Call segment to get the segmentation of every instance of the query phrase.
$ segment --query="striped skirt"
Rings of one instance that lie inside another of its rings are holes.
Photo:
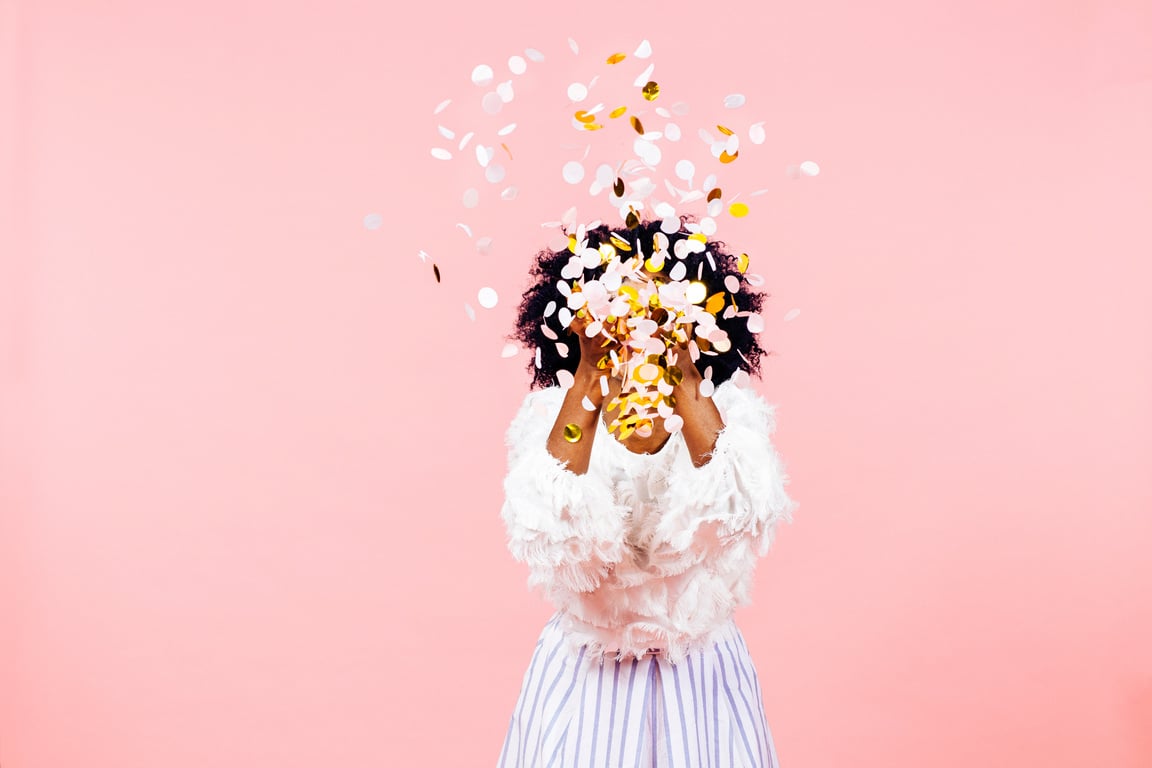
[[[675,666],[655,654],[620,662],[608,657],[603,664],[585,663],[583,648],[576,658],[566,649],[558,612],[545,626],[538,641],[509,724],[498,768],[612,768],[644,766],[648,768],[778,768],[773,740],[766,721],[757,674],[740,631],[731,619],[710,648],[697,651]]]

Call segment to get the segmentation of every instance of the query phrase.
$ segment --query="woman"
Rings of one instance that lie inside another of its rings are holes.
[[[711,349],[693,365],[683,344],[678,348],[682,378],[674,384],[673,407],[679,429],[669,430],[658,415],[646,437],[637,432],[620,441],[609,431],[614,419],[607,409],[623,383],[604,368],[606,352],[620,349],[620,341],[586,335],[589,317],[571,317],[567,329],[555,309],[562,272],[571,277],[571,253],[542,251],[532,271],[533,282],[521,301],[515,337],[537,348],[533,385],[507,432],[509,463],[502,514],[513,556],[530,567],[529,585],[540,586],[558,609],[540,635],[506,734],[499,766],[777,766],[775,750],[765,717],[757,674],[732,613],[748,601],[755,561],[770,548],[778,521],[789,521],[798,504],[785,493],[786,471],[769,438],[775,428],[774,407],[733,378],[758,373],[762,353],[747,318],[759,310],[765,295],[749,290],[745,256],[734,257],[713,241],[704,252],[676,247],[691,231],[659,235],[659,221],[616,233],[602,226],[586,234],[591,249],[608,242],[663,245],[670,256],[659,271],[644,270],[647,278],[666,281],[674,266],[706,283],[710,295],[727,292],[734,309],[716,315],[732,344],[724,353]],[[568,387],[552,386],[561,370],[571,374]],[[600,268],[592,267],[582,277],[594,279]]]

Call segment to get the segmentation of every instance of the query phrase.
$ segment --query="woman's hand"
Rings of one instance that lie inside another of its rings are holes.
[[[591,324],[592,320],[588,316],[582,317],[578,316],[573,318],[569,326],[569,332],[577,336],[580,353],[580,359],[578,371],[593,375],[598,380],[601,375],[611,375],[610,368],[601,369],[598,365],[600,360],[611,350],[618,350],[620,346],[618,342],[613,339],[609,344],[609,338],[602,332],[589,337],[586,332],[587,327]]]
[[[676,401],[673,411],[683,419],[682,435],[689,450],[694,465],[698,467],[706,463],[715,447],[720,431],[726,426],[713,400],[700,394],[699,387],[703,379],[691,357],[688,347],[686,343],[676,346],[676,360],[674,364],[682,371],[681,382],[675,387],[674,394]]]

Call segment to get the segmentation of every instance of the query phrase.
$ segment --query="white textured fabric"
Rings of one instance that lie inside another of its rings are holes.
[[[694,650],[706,648],[740,605],[747,604],[756,560],[770,549],[779,521],[790,521],[799,504],[786,495],[787,471],[770,438],[775,430],[775,408],[754,391],[729,381],[717,387],[713,397],[725,423],[708,463],[695,468],[681,434],[675,433],[660,451],[649,456],[628,451],[598,422],[587,474],[576,475],[547,451],[546,442],[565,395],[559,387],[529,392],[506,433],[509,463],[502,514],[512,555],[529,566],[529,585],[541,588],[560,613],[570,652],[591,659],[611,657],[618,661],[657,653],[675,665]]]

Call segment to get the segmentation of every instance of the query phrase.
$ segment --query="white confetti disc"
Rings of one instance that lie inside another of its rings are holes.
[[[664,428],[670,433],[674,433],[680,431],[683,427],[683,419],[679,414],[674,414],[664,419]]]
[[[507,186],[501,193],[501,199],[507,201],[515,200],[518,194],[518,189],[514,186]]]
[[[673,142],[679,141],[681,137],[681,129],[677,124],[669,122],[665,127],[664,132],[664,137]]]
[[[487,236],[477,239],[475,246],[476,250],[482,254],[486,254],[490,252],[493,244],[493,239]]]
[[[583,398],[581,403],[583,408],[587,411],[593,412],[599,409],[597,407],[586,394]]]
[[[786,313],[784,317],[784,321],[790,321],[796,318],[800,313],[800,308],[793,308]]]
[[[485,113],[492,115],[499,113],[501,110],[504,102],[499,93],[495,91],[490,91],[484,95],[481,104]]]
[[[382,215],[377,213],[372,213],[365,216],[363,220],[363,224],[366,229],[373,230],[379,229],[382,225],[383,221]]]
[[[446,99],[439,103],[434,109],[433,114],[438,114],[443,111],[446,107],[450,105],[452,100],[450,99]]]
[[[711,379],[704,379],[699,382],[698,388],[699,394],[703,397],[712,397],[715,391],[715,386]]]
[[[510,80],[500,83],[497,87],[496,92],[503,103],[510,103],[514,97],[514,92],[512,82]]]
[[[652,47],[649,40],[645,39],[639,45],[633,54],[636,58],[643,59],[650,57],[652,54]]]
[[[538,50],[534,48],[527,48],[525,51],[525,56],[531,61],[539,63],[544,61],[544,55]]]
[[[729,275],[725,277],[725,286],[728,291],[732,293],[737,293],[740,289],[740,279],[735,275]]]
[[[510,134],[517,128],[517,124],[513,122],[506,125],[500,129],[497,133],[500,136],[505,136]]]
[[[634,87],[642,87],[648,83],[654,70],[654,63],[650,63],[636,78],[633,83]]]
[[[766,134],[763,121],[751,125],[748,132],[749,139],[753,144],[758,145],[763,144],[766,138]]]
[[[462,230],[469,238],[473,238],[473,232],[469,225],[462,223],[457,223],[456,226]]]
[[[508,67],[511,72],[516,75],[524,74],[527,68],[527,63],[523,57],[516,55],[509,57],[508,63]]]
[[[561,358],[567,359],[569,355],[569,349],[568,345],[562,342],[557,342],[555,345],[557,352]]]
[[[573,83],[568,86],[567,93],[569,99],[574,102],[581,102],[588,96],[588,88],[583,83]]]
[[[493,79],[494,73],[491,67],[484,64],[476,66],[473,70],[471,77],[472,82],[478,86],[487,86]]]
[[[736,93],[727,95],[724,99],[724,106],[729,109],[736,109],[745,105],[746,99],[743,94]]]
[[[579,54],[579,47],[577,42],[573,38],[569,37],[568,42],[570,48],[574,54]]]
[[[709,216],[701,219],[699,225],[701,233],[711,238],[717,232],[717,223],[713,217]]]
[[[455,134],[453,131],[442,125],[438,125],[438,131],[445,139],[452,140],[455,138]]]
[[[478,301],[481,306],[485,308],[490,309],[496,306],[498,302],[498,294],[493,288],[485,286],[479,289],[477,296]]]
[[[762,316],[758,314],[752,314],[747,316],[747,326],[750,333],[761,333],[764,329],[764,321]]]
[[[508,358],[515,357],[519,352],[519,348],[517,344],[509,342],[504,345],[501,351],[501,358]]]
[[[448,150],[439,147],[431,148],[431,155],[435,158],[441,160],[450,160],[452,157],[452,153]]]
[[[695,172],[695,166],[690,160],[681,160],[676,163],[675,170],[677,177],[690,183],[694,176]]]
[[[572,373],[564,369],[557,370],[556,377],[557,381],[560,387],[564,389],[570,389],[574,384],[574,377]]]
[[[810,176],[814,176],[818,175],[820,170],[818,164],[812,161],[805,161],[800,164],[800,171],[806,175]]]
[[[638,138],[634,141],[633,148],[635,153],[645,165],[651,166],[655,166],[660,163],[662,156],[660,148],[655,144],[642,138]]]
[[[468,303],[464,303],[464,309],[466,314],[470,320],[474,322],[476,318],[475,309]]]
[[[458,146],[458,150],[463,151],[467,145],[474,136],[474,132],[467,132],[461,140]]]
[[[418,253],[419,258],[421,259],[422,263],[426,262],[429,255],[426,251],[420,250]]]
[[[575,184],[579,183],[583,180],[585,173],[583,165],[576,161],[570,161],[564,165],[562,173],[565,181],[570,184]]]
[[[674,114],[681,116],[688,114],[689,110],[689,105],[685,102],[677,102],[672,105],[671,109]]]
[[[493,184],[500,183],[504,178],[506,174],[505,167],[497,163],[491,163],[485,170],[485,176],[486,180]]]
[[[475,208],[479,203],[479,191],[474,188],[470,188],[464,191],[462,202],[465,208]]]

